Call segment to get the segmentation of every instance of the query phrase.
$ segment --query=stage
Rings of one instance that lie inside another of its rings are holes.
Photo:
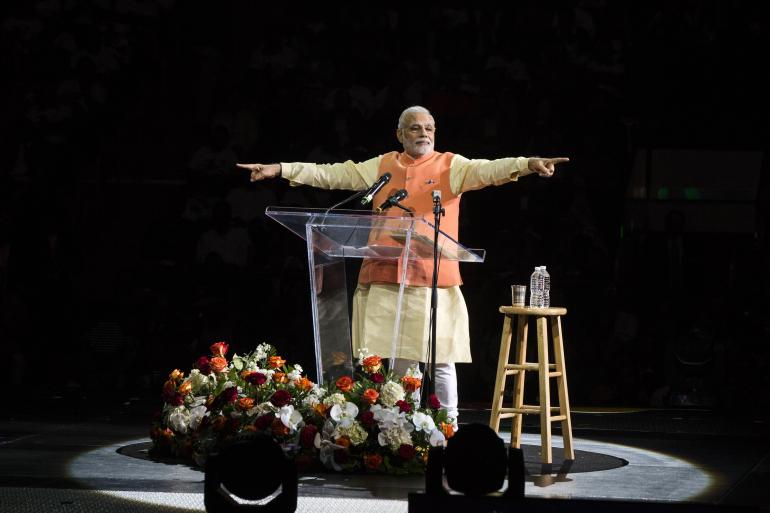
[[[573,415],[576,461],[565,463],[557,446],[554,450],[554,464],[548,468],[539,463],[539,435],[535,419],[527,418],[523,446],[527,471],[525,497],[555,500],[630,501],[637,505],[672,504],[696,504],[721,511],[742,510],[746,506],[768,511],[770,437],[764,420],[728,417],[701,410],[594,410],[575,408]],[[67,413],[62,405],[51,407],[51,418],[23,414],[0,421],[0,509],[3,513],[53,511],[79,512],[112,511],[150,512],[203,511],[203,471],[175,460],[155,460],[147,455],[149,421],[142,408],[127,403],[122,411],[90,416],[77,406]],[[300,475],[298,511],[374,512],[407,512],[407,494],[424,490],[424,476],[391,476],[351,475],[326,472]],[[465,409],[461,411],[461,423],[486,421],[489,410]],[[507,443],[509,436],[507,431],[500,434]],[[556,435],[554,445],[559,446],[562,440]]]

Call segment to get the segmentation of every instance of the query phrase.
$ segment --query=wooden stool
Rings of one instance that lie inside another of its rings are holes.
[[[498,432],[501,419],[513,418],[513,427],[511,433],[511,447],[520,448],[523,414],[540,414],[542,463],[552,464],[551,432],[551,422],[561,421],[565,460],[574,460],[567,381],[561,326],[561,316],[566,315],[567,310],[561,307],[535,308],[512,306],[502,306],[498,309],[504,316],[504,320],[490,421],[490,427]],[[539,373],[539,405],[523,405],[525,377],[526,371],[534,371]],[[537,331],[538,362],[526,362],[528,324],[531,316],[536,317]],[[515,376],[513,399],[513,407],[509,408],[503,407],[506,380],[507,376]],[[512,319],[515,315],[517,319],[517,344],[514,364],[508,364],[512,337]],[[559,406],[551,407],[549,378],[557,378]],[[549,363],[549,349],[546,317],[550,317],[555,364]]]

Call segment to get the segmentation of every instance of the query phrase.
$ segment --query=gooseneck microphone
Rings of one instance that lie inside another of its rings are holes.
[[[379,178],[364,194],[361,200],[361,205],[366,205],[370,203],[375,195],[389,182],[392,176],[390,172],[387,172],[382,175]]]
[[[378,212],[381,212],[396,205],[408,196],[408,192],[404,189],[399,189],[388,197],[377,209]]]

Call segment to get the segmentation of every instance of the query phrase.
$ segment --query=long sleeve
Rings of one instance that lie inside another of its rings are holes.
[[[492,185],[498,185],[517,180],[521,172],[528,169],[528,158],[524,157],[503,158],[494,160],[476,159],[471,160],[459,155],[455,155],[452,160],[450,168],[450,186],[453,193],[457,194],[486,187]]]
[[[355,163],[349,160],[343,163],[325,164],[302,163],[298,162],[292,163],[281,163],[281,175],[295,185],[301,184],[324,189],[364,190],[376,181],[380,162],[383,157],[379,156],[359,163]]]

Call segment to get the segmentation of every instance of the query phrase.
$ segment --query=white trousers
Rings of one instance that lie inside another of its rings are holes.
[[[455,363],[437,363],[435,371],[435,393],[443,408],[447,409],[449,416],[457,419],[458,415],[458,408],[457,377]],[[405,375],[407,369],[413,365],[420,363],[412,360],[396,358],[394,364],[394,371],[401,376]]]

